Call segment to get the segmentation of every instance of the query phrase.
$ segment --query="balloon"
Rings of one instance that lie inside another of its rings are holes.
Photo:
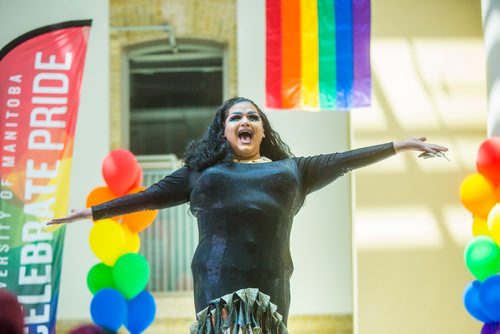
[[[90,246],[95,255],[104,263],[109,266],[113,266],[118,258],[126,252],[126,236],[124,231],[120,224],[110,219],[105,219],[96,222],[90,232],[89,239]]]
[[[499,334],[500,332],[500,327],[498,322],[493,322],[491,323],[486,323],[482,326],[481,333],[482,334]]]
[[[463,298],[464,306],[471,316],[480,321],[488,323],[493,320],[487,316],[483,310],[479,300],[479,296],[481,285],[480,281],[474,281],[470,283],[465,287]]]
[[[144,289],[139,295],[132,299],[127,302],[128,310],[128,316],[125,323],[125,327],[128,329],[131,334],[143,332],[154,320],[156,312],[156,306],[155,301],[151,293]]]
[[[480,145],[477,158],[476,163],[477,170],[494,183],[496,184],[500,183],[500,137],[493,137],[486,140]]]
[[[92,206],[106,202],[116,198],[115,194],[113,193],[109,187],[96,187],[91,191],[87,197],[86,206],[88,209]],[[110,219],[112,219],[116,221],[118,221],[119,217],[114,217]]]
[[[127,317],[127,305],[125,300],[119,292],[110,288],[105,288],[95,294],[91,302],[90,309],[92,321],[97,325],[116,332],[124,323]]]
[[[127,300],[129,300],[137,296],[147,285],[150,275],[150,270],[148,262],[141,254],[129,253],[120,257],[115,264],[112,271],[115,284],[118,290],[124,295]]]
[[[471,240],[466,247],[464,254],[465,264],[470,271],[478,280],[482,281],[488,277],[496,273],[500,270],[500,249],[490,237],[484,236],[478,236]]]
[[[147,211],[141,211],[129,214],[122,216],[122,220],[123,224],[125,224],[129,227],[131,231],[137,232],[141,232],[151,224],[154,220],[158,214],[158,210],[149,210]],[[135,193],[145,190],[144,186],[130,190],[129,194]]]
[[[499,214],[500,214],[500,203],[496,203],[490,210],[488,214],[487,220],[489,220],[493,218],[495,216]],[[495,189],[495,192],[497,192],[500,187]]]
[[[112,268],[108,266],[103,263],[98,263],[92,267],[87,275],[87,285],[92,294],[94,294],[100,290],[104,288],[115,288],[113,280],[112,272]]]
[[[500,321],[500,275],[496,274],[488,278],[480,285],[479,294],[479,301],[483,311],[492,321]],[[492,322],[490,321],[484,321],[487,322]]]
[[[128,190],[136,188],[141,187],[143,180],[143,171],[141,166],[139,164],[139,171],[130,189]]]
[[[492,239],[498,244],[500,244],[500,216],[498,213],[497,215],[491,216],[490,217],[487,222],[488,228],[489,231]]]
[[[130,151],[122,149],[118,149],[110,152],[105,158],[102,165],[102,175],[108,186],[116,196],[120,196],[125,194],[137,181],[140,167],[136,160],[135,156]]]
[[[109,187],[96,187],[91,191],[87,197],[86,206],[88,208],[95,205],[103,203],[116,198],[116,197]]]
[[[474,237],[482,235],[491,237],[490,230],[489,232],[487,221],[483,219],[478,217],[474,217],[472,228],[473,235]]]
[[[121,224],[123,225],[121,225],[125,234],[125,243],[126,253],[138,253],[140,249],[140,239],[139,234],[130,230],[127,225]]]
[[[460,199],[465,208],[466,208],[475,216],[485,219],[487,219],[489,212],[496,203],[496,197],[494,185],[481,174],[479,173],[475,173],[467,176],[462,182],[460,189]]]

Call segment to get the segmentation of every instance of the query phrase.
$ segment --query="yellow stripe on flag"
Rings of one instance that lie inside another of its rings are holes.
[[[319,103],[319,61],[318,38],[317,0],[301,0],[300,4],[301,30],[301,102],[304,107],[318,108]]]

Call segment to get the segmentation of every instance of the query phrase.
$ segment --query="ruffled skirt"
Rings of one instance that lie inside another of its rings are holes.
[[[277,307],[270,300],[269,296],[254,288],[248,288],[231,293],[210,302],[209,306],[197,314],[197,321],[191,325],[190,334],[288,334],[288,330],[282,321],[282,316],[276,311]]]

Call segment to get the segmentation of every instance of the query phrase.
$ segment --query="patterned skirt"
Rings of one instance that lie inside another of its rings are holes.
[[[209,306],[197,314],[197,321],[192,324],[190,330],[190,334],[287,334],[289,333],[282,321],[282,316],[276,311],[277,307],[270,300],[269,296],[254,288],[249,288],[236,291],[211,301]]]

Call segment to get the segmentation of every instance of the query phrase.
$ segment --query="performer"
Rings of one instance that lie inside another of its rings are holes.
[[[327,185],[348,171],[371,164],[406,150],[421,151],[429,155],[440,155],[448,148],[427,142],[425,137],[387,143],[343,152],[307,157],[293,157],[288,147],[272,128],[266,116],[253,101],[242,97],[227,100],[217,111],[205,134],[189,145],[184,157],[185,166],[140,193],[127,195],[91,208],[76,210],[66,217],[52,220],[49,224],[68,223],[83,219],[98,220],[142,210],[162,209],[189,202],[191,211],[198,221],[199,241],[192,263],[195,304],[198,315],[198,325],[194,333],[215,333],[236,326],[263,327],[271,333],[285,333],[290,301],[289,282],[293,269],[289,245],[293,217],[298,213],[307,195]]]

